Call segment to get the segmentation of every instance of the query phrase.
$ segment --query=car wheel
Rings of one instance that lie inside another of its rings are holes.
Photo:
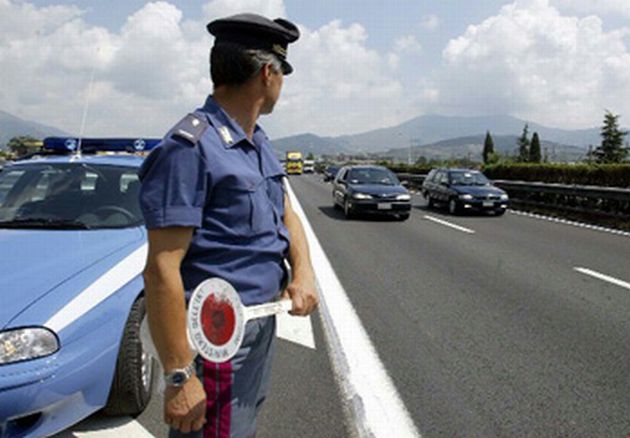
[[[344,214],[346,219],[350,219],[354,216],[349,204],[348,200],[345,200],[344,203]]]
[[[397,218],[399,221],[403,221],[407,220],[410,216],[410,214],[408,213],[398,214]]]
[[[459,214],[459,207],[455,199],[451,199],[449,202],[448,206],[449,212],[451,215],[455,215]]]
[[[140,334],[142,322],[146,315],[145,300],[142,296],[133,305],[129,314],[123,335],[116,364],[116,368],[108,400],[104,410],[107,415],[125,415],[136,416],[143,412],[150,400],[153,387],[153,373],[156,368],[156,359],[150,355],[141,340]]]
[[[435,202],[433,198],[429,195],[427,195],[428,207],[430,208],[434,208],[435,206]]]
[[[499,210],[495,210],[495,215],[497,216],[501,216],[505,214],[506,210],[504,209],[497,209]]]
[[[334,209],[339,210],[340,208],[336,200],[335,194],[333,192],[332,197],[333,205]]]

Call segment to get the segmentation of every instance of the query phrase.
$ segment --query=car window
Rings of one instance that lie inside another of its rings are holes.
[[[479,185],[486,185],[490,183],[489,181],[482,173],[478,172],[457,171],[455,172],[451,172],[450,176],[451,180],[451,184],[456,185],[470,186]]]
[[[143,222],[138,200],[139,182],[136,169],[130,167],[97,165],[88,165],[84,163],[73,163],[47,164],[39,163],[3,172],[0,176],[0,226],[17,227],[20,223],[27,227],[58,227],[63,223],[81,225],[90,228],[104,228],[136,226]]]
[[[381,168],[360,168],[356,169],[350,169],[348,177],[349,183],[354,184],[371,184],[394,185],[400,184],[397,178],[392,172],[387,169]]]

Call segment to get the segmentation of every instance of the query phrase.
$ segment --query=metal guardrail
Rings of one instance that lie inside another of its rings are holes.
[[[562,211],[584,213],[623,219],[630,219],[630,189],[610,187],[569,185],[506,180],[494,180],[495,184],[507,192],[510,197],[511,203],[524,207],[537,207]],[[399,173],[398,177],[403,181],[408,181],[410,188],[419,188],[427,175]]]

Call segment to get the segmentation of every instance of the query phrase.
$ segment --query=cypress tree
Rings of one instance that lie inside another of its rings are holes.
[[[613,115],[610,111],[606,111],[603,127],[601,129],[602,142],[600,146],[595,149],[594,153],[597,163],[618,163],[624,160],[628,154],[628,149],[623,146],[624,138],[628,133],[619,129],[619,115]]]
[[[525,124],[523,131],[521,135],[517,140],[518,152],[518,162],[527,162],[529,158],[529,150],[530,142],[528,136],[528,128],[529,130],[528,124]]]
[[[483,163],[488,164],[490,158],[494,153],[494,145],[493,140],[489,131],[487,131],[486,137],[484,142],[483,155]]]
[[[529,153],[529,162],[536,163],[540,163],[542,159],[541,153],[541,149],[540,140],[537,132],[534,132],[531,142]]]

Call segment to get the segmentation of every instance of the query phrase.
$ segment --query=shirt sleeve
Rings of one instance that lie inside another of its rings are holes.
[[[204,206],[208,189],[208,184],[209,175],[206,169],[206,162],[200,151],[200,145],[194,145],[167,138],[148,156],[139,171],[139,176],[141,181],[140,204],[147,228],[150,229],[176,226],[201,227],[202,223]]]

